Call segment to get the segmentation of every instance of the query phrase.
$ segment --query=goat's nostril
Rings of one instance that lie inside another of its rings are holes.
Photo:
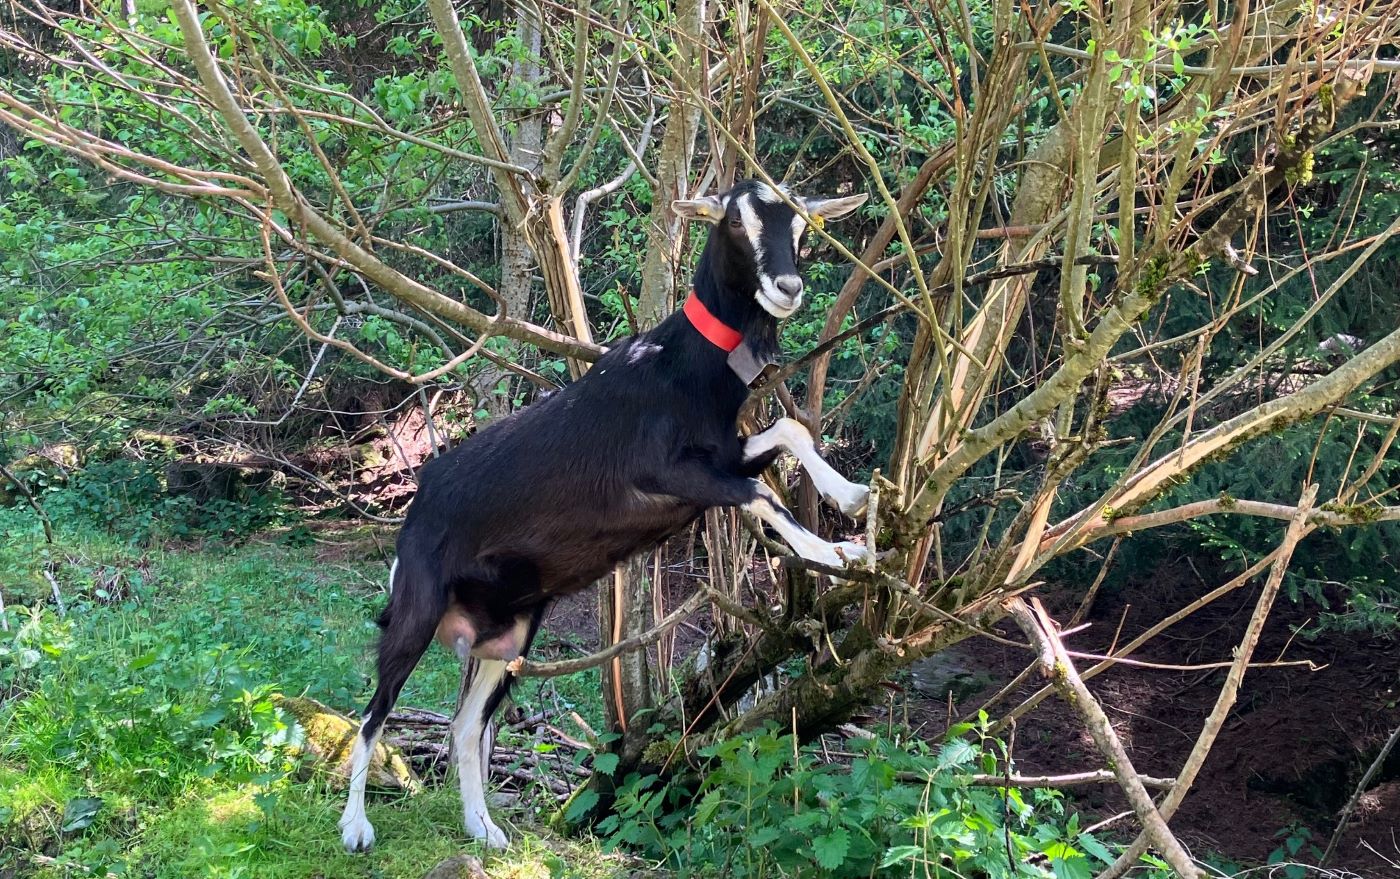
[[[791,276],[777,278],[775,284],[781,292],[790,297],[795,297],[801,294],[803,290],[803,282],[799,277]]]

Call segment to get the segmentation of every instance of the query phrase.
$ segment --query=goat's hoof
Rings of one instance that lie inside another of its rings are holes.
[[[870,491],[870,487],[851,483],[849,491],[845,493],[846,497],[837,500],[837,506],[840,511],[851,519],[859,519],[864,516],[867,508]]]
[[[375,840],[374,826],[362,815],[360,816],[346,816],[342,818],[339,825],[342,833],[342,841],[348,853],[353,853],[371,850]]]
[[[472,838],[483,841],[488,848],[501,850],[509,847],[509,841],[505,834],[486,816],[467,815],[465,823],[467,832]]]
[[[835,551],[846,563],[855,562],[863,562],[868,559],[870,552],[869,548],[862,544],[847,541],[834,544]]]

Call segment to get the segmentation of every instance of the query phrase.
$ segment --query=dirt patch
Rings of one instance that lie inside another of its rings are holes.
[[[1286,668],[1254,669],[1246,677],[1237,702],[1172,826],[1195,853],[1215,852],[1238,862],[1263,862],[1284,843],[1281,835],[1296,827],[1325,847],[1337,814],[1390,732],[1400,723],[1400,650],[1393,639],[1333,633],[1313,638],[1299,632],[1315,621],[1318,607],[1284,601],[1275,608],[1255,655],[1258,660],[1312,660],[1321,669]],[[1173,777],[1193,745],[1224,678],[1224,670],[1165,670],[1118,666],[1090,680],[1140,773]],[[1160,571],[1099,600],[1089,616],[1090,628],[1068,638],[1071,650],[1106,653],[1115,639],[1124,642],[1207,590],[1205,583],[1189,571]],[[1400,766],[1388,766],[1364,799],[1329,866],[1377,878],[1400,876]],[[1224,597],[1145,645],[1134,657],[1155,663],[1186,666],[1229,661],[1253,607],[1258,587]],[[1075,713],[1053,698],[1018,723],[1014,756],[1024,772],[1064,772],[1102,768],[1102,761]],[[955,647],[953,661],[967,668],[972,685],[959,701],[957,716],[972,710],[1011,680],[1029,661],[1024,653],[981,638]],[[1071,793],[1072,803],[1094,821],[1105,820],[1128,808],[1116,788],[1105,787]],[[918,693],[910,688],[910,716],[933,736],[947,727],[947,694]],[[990,713],[996,717],[1041,686],[1038,679],[1022,686]],[[1207,575],[1211,586],[1226,578]]]

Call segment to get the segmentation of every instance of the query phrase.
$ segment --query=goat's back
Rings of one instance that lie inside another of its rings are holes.
[[[667,352],[665,325],[654,333],[621,341],[579,380],[483,430],[424,467],[399,542],[399,554],[434,558],[432,575],[442,587],[473,595],[493,591],[501,614],[588,586],[623,560],[674,533],[703,510],[639,491],[636,486],[683,455],[710,455],[720,467],[733,467],[742,453],[733,424],[744,391],[727,371],[719,391],[699,381],[682,345]]]

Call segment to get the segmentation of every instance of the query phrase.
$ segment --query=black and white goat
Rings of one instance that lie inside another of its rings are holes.
[[[345,847],[352,851],[370,848],[375,835],[364,808],[367,768],[383,725],[407,679],[434,637],[470,666],[470,683],[451,725],[467,833],[496,848],[508,842],[488,814],[483,788],[491,719],[511,683],[507,665],[526,653],[551,600],[588,587],[623,561],[671,536],[711,506],[742,506],[767,524],[803,558],[834,565],[866,557],[865,546],[828,543],[801,527],[757,476],[784,450],[796,456],[827,500],[851,516],[863,510],[869,489],[845,480],[819,456],[812,437],[800,423],[788,418],[745,440],[737,435],[736,418],[750,390],[731,365],[731,353],[742,347],[748,363],[768,361],[778,353],[777,322],[799,309],[804,288],[796,266],[806,224],[846,216],[867,198],[791,199],[805,209],[798,213],[767,184],[746,180],[722,195],[673,204],[679,215],[713,224],[685,307],[649,332],[617,342],[580,380],[480,432],[425,467],[398,541],[378,652],[378,681],[353,749],[349,800],[339,823]]]

